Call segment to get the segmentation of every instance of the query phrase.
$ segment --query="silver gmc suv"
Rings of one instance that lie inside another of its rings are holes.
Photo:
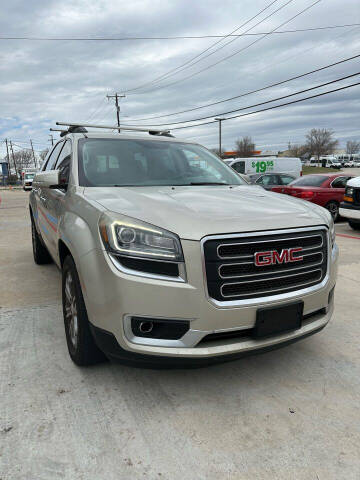
[[[333,294],[336,281],[338,252],[333,221],[327,210],[312,203],[267,191],[248,184],[220,159],[198,144],[169,137],[157,132],[149,134],[129,133],[90,133],[83,127],[74,126],[63,132],[63,136],[48,155],[40,172],[35,176],[30,197],[30,210],[34,259],[38,265],[54,261],[62,272],[63,313],[67,343],[71,358],[78,365],[92,364],[106,357],[128,363],[153,367],[199,365],[236,358],[251,353],[270,350],[319,332],[329,321],[333,312]]]

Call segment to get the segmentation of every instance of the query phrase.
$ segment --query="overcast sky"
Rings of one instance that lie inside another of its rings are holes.
[[[220,50],[195,64],[155,83],[131,92],[190,60],[219,40],[214,38],[198,39],[122,41],[46,41],[0,40],[0,108],[0,140],[10,138],[18,145],[28,146],[27,141],[32,137],[36,149],[40,150],[48,144],[49,127],[56,121],[88,121],[107,124],[115,124],[114,102],[106,100],[106,94],[128,91],[126,98],[121,100],[121,118],[124,123],[139,124],[135,119],[181,111],[244,93],[360,53],[360,26],[348,28],[257,36],[242,36]],[[13,0],[2,4],[0,23],[0,36],[57,37],[127,37],[227,35],[271,4],[272,0],[116,0],[98,0],[94,2],[82,0]],[[259,149],[285,149],[288,142],[301,143],[307,131],[314,127],[332,128],[343,146],[348,139],[360,138],[360,85],[346,90],[316,99],[223,123],[223,144],[230,150],[239,136],[250,135]],[[161,119],[152,123],[165,123],[219,115],[226,111],[244,107],[304,89],[360,71],[360,63],[358,59],[283,85],[215,106]],[[360,0],[321,0],[320,2],[279,29],[284,30],[360,23]],[[240,29],[237,33],[269,32],[312,4],[315,0],[282,0],[277,0],[260,15]],[[218,128],[215,124],[175,131],[177,137],[194,139],[208,147],[218,146]],[[360,81],[359,76],[301,95],[306,96]],[[190,78],[185,78],[240,50],[249,47],[226,60]],[[207,54],[228,42],[229,38],[209,49]],[[2,142],[0,154],[5,154]]]

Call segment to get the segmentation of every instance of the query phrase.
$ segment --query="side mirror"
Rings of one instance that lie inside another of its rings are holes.
[[[65,178],[61,175],[59,170],[49,170],[47,171],[38,172],[35,176],[33,180],[34,186],[45,188],[58,189],[62,188],[63,189],[67,189],[67,183],[65,183]]]

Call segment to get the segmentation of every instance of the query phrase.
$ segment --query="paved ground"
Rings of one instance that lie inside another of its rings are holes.
[[[1,192],[0,221],[0,480],[28,480],[79,479],[94,480],[145,479],[274,479],[355,480],[360,478],[360,360],[359,337],[360,234],[353,231],[345,223],[337,225],[338,237],[341,254],[340,271],[336,293],[336,311],[332,323],[320,334],[281,350],[209,368],[179,371],[151,371],[108,364],[82,369],[73,365],[68,356],[64,337],[60,304],[60,274],[54,266],[37,267],[32,263],[26,192]]]

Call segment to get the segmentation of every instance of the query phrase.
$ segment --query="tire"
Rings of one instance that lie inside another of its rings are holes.
[[[32,240],[33,256],[35,264],[42,265],[52,263],[53,261],[47,249],[43,243],[37,231],[37,230],[33,219],[31,215],[31,226]]]
[[[351,221],[348,221],[350,227],[355,230],[360,230],[360,221],[359,223]]]
[[[86,366],[95,364],[106,360],[105,355],[97,346],[92,335],[78,275],[74,261],[71,256],[67,256],[63,264],[62,271],[62,294],[63,312],[65,331],[69,354],[73,362],[79,366]]]
[[[331,214],[333,218],[334,222],[335,222],[338,220],[339,216],[339,204],[335,201],[329,201],[325,207]]]

